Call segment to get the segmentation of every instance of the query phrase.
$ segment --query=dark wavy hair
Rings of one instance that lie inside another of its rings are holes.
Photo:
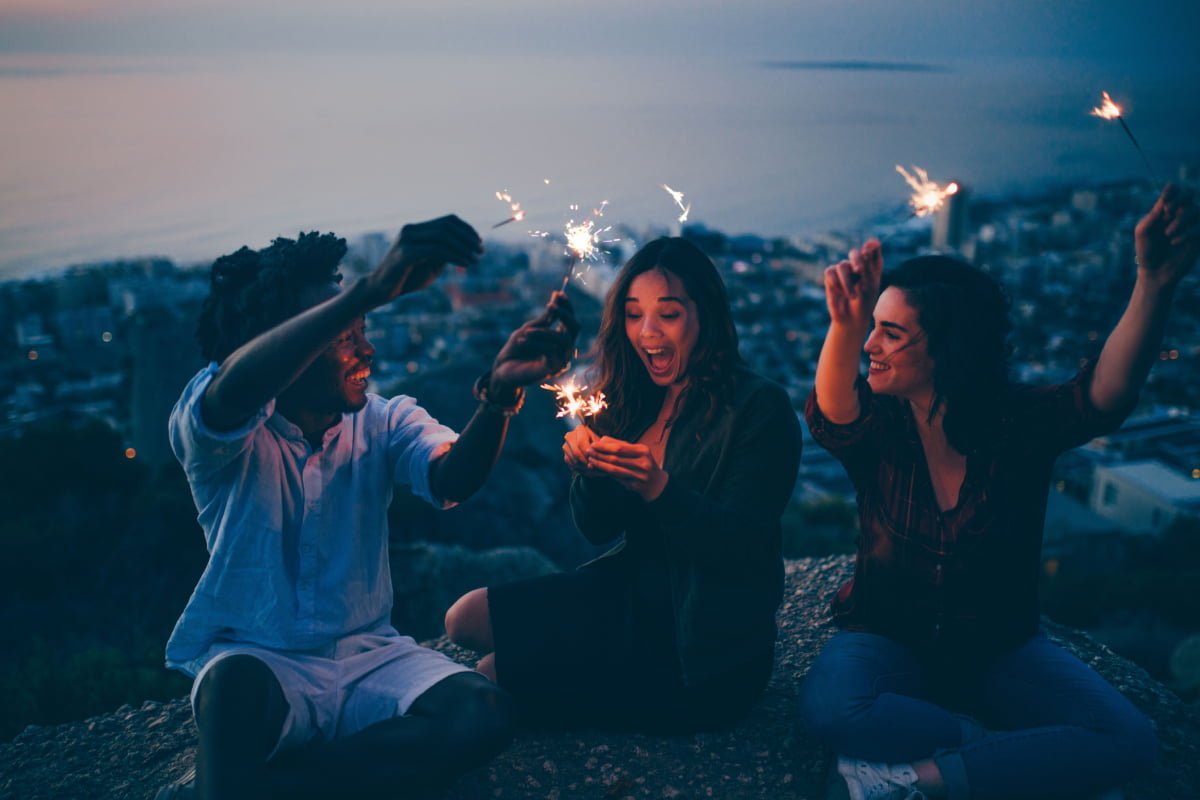
[[[881,286],[901,289],[908,303],[916,309],[921,327],[926,332],[929,354],[934,363],[934,400],[930,409],[930,421],[938,410],[944,408],[943,426],[950,444],[964,455],[977,450],[992,440],[1000,410],[999,404],[1009,385],[1011,345],[1008,339],[1012,327],[1009,317],[1010,301],[1000,285],[990,276],[958,259],[939,255],[913,258],[884,274]]]
[[[688,387],[680,396],[668,422],[672,423],[686,406],[692,403],[705,403],[707,419],[711,419],[717,409],[728,402],[733,388],[733,368],[743,362],[738,350],[738,339],[725,286],[714,264],[698,247],[686,239],[663,237],[646,244],[623,267],[607,294],[600,328],[593,350],[595,361],[591,370],[595,390],[604,392],[609,407],[595,418],[594,427],[599,433],[626,437],[638,426],[651,420],[661,407],[666,390],[654,384],[625,330],[625,301],[632,283],[638,275],[657,269],[677,276],[695,306],[699,327],[697,341],[688,360]]]
[[[257,251],[244,247],[232,254],[220,257],[212,265],[210,276],[210,291],[204,302],[195,334],[205,360],[221,362],[241,345],[301,311],[299,297],[309,286],[341,282],[338,266],[347,250],[345,240],[333,234],[301,233],[297,240],[277,237],[270,246]]]

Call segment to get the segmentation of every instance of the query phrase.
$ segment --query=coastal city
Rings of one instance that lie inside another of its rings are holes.
[[[372,378],[375,390],[388,395],[399,382],[434,368],[495,351],[510,331],[534,313],[568,273],[585,324],[580,343],[581,364],[598,322],[598,308],[617,265],[653,236],[681,232],[713,257],[728,285],[744,356],[752,367],[786,387],[799,413],[808,394],[827,321],[821,273],[869,236],[882,237],[888,263],[928,251],[956,254],[999,278],[1013,300],[1014,379],[1038,384],[1066,380],[1090,357],[1094,358],[1121,311],[1134,278],[1133,226],[1155,197],[1155,187],[1141,180],[1048,191],[1037,197],[974,201],[966,186],[926,221],[866,220],[857,230],[786,239],[727,234],[696,224],[670,230],[634,230],[616,225],[594,261],[569,262],[561,242],[552,237],[530,238],[524,247],[490,242],[483,262],[473,271],[448,270],[432,288],[373,313],[368,323],[377,352]],[[0,285],[0,335],[4,344],[0,373],[0,436],[17,437],[26,427],[49,421],[71,425],[98,419],[120,434],[128,457],[153,465],[171,464],[164,421],[181,387],[200,365],[192,336],[198,307],[207,291],[207,265],[181,266],[163,258],[72,267],[50,277]],[[1178,518],[1200,515],[1200,417],[1193,408],[1200,391],[1200,282],[1194,274],[1184,284],[1159,356],[1133,418],[1120,430],[1061,458],[1047,524],[1047,569],[1062,557],[1102,562],[1120,550],[1111,541],[1163,532]],[[853,491],[839,464],[809,441],[795,492],[797,502],[853,501]],[[342,271],[349,280],[376,264],[390,244],[390,235],[375,233],[353,239]],[[1196,171],[1180,166],[1178,183],[1195,183]]]

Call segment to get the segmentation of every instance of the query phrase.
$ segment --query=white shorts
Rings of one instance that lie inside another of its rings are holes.
[[[207,672],[217,661],[235,654],[248,654],[264,662],[279,682],[289,708],[279,740],[271,754],[297,747],[315,739],[327,741],[348,736],[380,721],[405,715],[413,702],[431,687],[450,675],[471,670],[439,652],[420,646],[409,636],[369,633],[351,635],[338,640],[330,658],[303,652],[273,650],[240,643],[216,643],[198,661],[206,661],[194,680],[191,699],[194,714],[197,688]]]

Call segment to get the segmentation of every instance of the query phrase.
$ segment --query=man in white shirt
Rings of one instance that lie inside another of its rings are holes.
[[[211,558],[167,645],[167,664],[194,677],[192,700],[199,733],[195,777],[164,787],[158,797],[222,798],[319,795],[420,794],[441,789],[461,773],[489,760],[511,740],[512,713],[507,696],[482,676],[400,634],[392,627],[387,512],[395,482],[441,508],[465,499],[481,486],[499,454],[510,417],[520,409],[525,385],[545,381],[565,369],[578,329],[569,301],[556,291],[540,316],[516,329],[474,389],[481,406],[459,435],[439,423],[407,396],[385,399],[366,391],[374,349],[366,339],[364,314],[400,296],[427,287],[448,264],[473,267],[483,250],[477,233],[456,216],[406,226],[377,269],[343,289],[337,271],[346,243],[330,234],[278,240],[261,251],[242,250],[216,260],[197,335],[209,364],[190,382],[170,416],[171,444],[187,474]]]

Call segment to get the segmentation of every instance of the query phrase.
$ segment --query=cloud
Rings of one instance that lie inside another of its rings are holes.
[[[762,62],[762,66],[772,69],[811,70],[877,71],[900,72],[928,72],[941,73],[950,71],[946,66],[937,64],[914,62],[853,61],[770,61]]]

